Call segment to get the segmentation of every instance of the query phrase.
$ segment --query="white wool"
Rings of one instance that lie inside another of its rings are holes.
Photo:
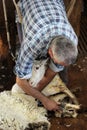
[[[17,85],[17,83],[15,83],[12,88],[12,90],[11,90],[13,94],[16,93],[20,93],[18,94],[25,93],[22,89],[22,88]]]
[[[45,115],[47,114],[46,111],[46,109],[37,106],[37,103],[33,97],[23,94],[14,94],[14,95],[9,91],[5,91],[1,93],[0,94],[0,129],[7,130],[23,130],[28,127],[28,124],[31,123],[44,123],[44,122],[48,124],[48,129],[50,126],[50,124]]]
[[[43,89],[42,93],[47,96],[53,95],[61,92],[61,89],[62,88],[65,88],[66,86],[62,81],[59,76],[58,73],[49,84]],[[61,87],[61,88],[60,88],[60,87]]]

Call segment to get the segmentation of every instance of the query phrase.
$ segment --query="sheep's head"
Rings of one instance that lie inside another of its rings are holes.
[[[29,82],[32,87],[36,87],[37,85],[44,76],[45,72],[47,68],[47,65],[48,59],[42,59],[44,60],[40,59],[42,60],[35,60],[33,64],[32,71],[32,75],[29,81]]]

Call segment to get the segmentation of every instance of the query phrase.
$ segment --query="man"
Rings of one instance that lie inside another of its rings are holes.
[[[53,110],[55,111],[59,109],[58,105],[55,101],[51,100],[42,94],[41,91],[53,78],[58,72],[63,71],[65,67],[71,64],[75,61],[76,58],[78,53],[77,48],[78,39],[66,16],[64,4],[62,0],[31,0],[21,0],[19,1],[19,5],[22,15],[23,18],[22,25],[23,39],[21,45],[21,46],[15,68],[16,79],[16,83],[28,94],[41,101],[45,108],[49,110]],[[48,55],[50,58],[50,63],[48,68],[43,78],[39,83],[36,88],[34,88],[29,84],[27,80],[31,77],[32,66],[35,59],[46,58]]]

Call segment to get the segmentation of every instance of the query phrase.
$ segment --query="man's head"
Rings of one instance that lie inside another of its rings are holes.
[[[74,63],[77,57],[78,53],[77,45],[73,44],[73,42],[72,42],[68,39],[62,36],[60,36],[55,38],[54,38],[51,43],[49,48],[48,52],[51,58],[54,62],[59,64],[62,65],[67,66]]]

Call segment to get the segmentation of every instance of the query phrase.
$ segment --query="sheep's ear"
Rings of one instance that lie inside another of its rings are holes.
[[[48,58],[44,60],[44,64],[46,64],[49,60],[49,58]]]
[[[37,62],[36,58],[33,62],[33,64],[36,64]]]

